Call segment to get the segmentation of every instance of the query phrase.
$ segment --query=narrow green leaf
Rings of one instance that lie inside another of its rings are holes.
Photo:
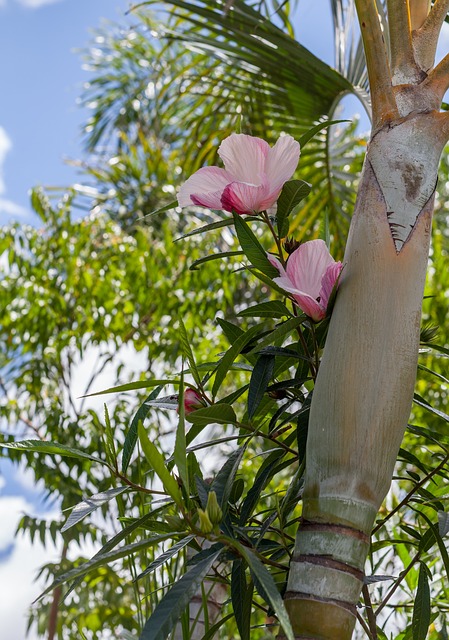
[[[49,587],[48,587],[36,598],[39,599],[48,593],[51,592],[58,586],[87,574],[92,570],[122,558],[139,552],[149,547],[159,545],[162,541],[173,538],[173,532],[159,535],[126,545],[115,550],[104,553],[99,553],[94,556],[88,561],[58,576]]]
[[[250,381],[248,396],[248,417],[251,420],[255,414],[266,391],[268,385],[273,375],[275,360],[275,356],[263,354],[265,355],[260,355],[254,367]]]
[[[166,491],[179,507],[183,508],[183,502],[181,493],[178,485],[175,479],[170,473],[167,468],[165,460],[154,444],[150,440],[145,429],[141,423],[138,424],[138,434],[142,449],[149,464],[161,481]]]
[[[131,424],[126,434],[123,450],[122,459],[122,473],[125,475],[138,439],[138,426],[140,421],[143,425],[144,420],[151,409],[151,405],[145,404],[156,399],[164,386],[159,386],[147,397],[145,401],[140,407],[132,419]]]
[[[245,559],[250,568],[254,583],[259,593],[273,609],[288,640],[295,640],[289,617],[282,599],[272,576],[256,555],[243,545],[239,545],[239,550],[241,554]]]
[[[115,487],[103,492],[93,495],[79,503],[75,506],[63,527],[61,528],[61,532],[64,532],[82,520],[88,515],[115,497],[126,491],[130,487],[124,486],[120,487]]]
[[[280,325],[264,338],[258,342],[258,343],[248,354],[254,354],[258,352],[263,348],[271,345],[280,341],[295,330],[304,320],[305,316],[301,315],[301,316],[291,318]]]
[[[441,537],[444,537],[449,531],[449,513],[447,513],[443,511],[439,511],[438,514],[438,523],[439,533]]]
[[[159,379],[160,380],[141,381],[133,382],[106,389],[101,391],[85,395],[80,397],[91,397],[106,394],[126,392],[131,391],[155,387],[160,385],[163,386],[171,384],[176,386],[180,384],[180,379],[167,379],[163,380]]]
[[[135,582],[141,579],[176,555],[188,544],[194,539],[195,535],[189,535],[178,542],[165,552],[163,553],[155,560],[141,573],[134,579],[134,583]]]
[[[105,461],[77,449],[73,448],[57,443],[47,441],[35,440],[24,440],[24,441],[5,443],[0,443],[0,447],[21,451],[27,451],[53,455],[60,455],[64,457],[69,457],[73,458],[86,459],[105,465],[107,464]]]
[[[279,236],[279,237],[284,238],[288,233],[288,228],[287,219],[293,210],[311,191],[311,185],[303,180],[291,180],[285,183],[278,200],[276,218]]]
[[[196,270],[202,264],[212,261],[229,257],[239,256],[243,255],[243,251],[239,250],[237,251],[231,251],[219,253],[215,253],[196,260],[191,264],[189,268],[191,271]]]
[[[187,420],[195,425],[204,427],[212,423],[221,424],[236,424],[237,420],[235,412],[231,405],[222,403],[218,403],[207,407],[201,408],[191,413],[187,416]],[[188,439],[191,441],[192,437]]]
[[[245,447],[241,447],[230,455],[227,460],[218,473],[211,485],[209,489],[215,491],[219,505],[220,505],[224,514],[227,509],[229,498],[239,466],[245,450]]]
[[[275,318],[290,317],[293,315],[281,301],[275,300],[273,301],[267,302],[255,305],[247,308],[236,314],[241,317],[268,317]]]
[[[178,425],[176,431],[175,443],[173,457],[185,490],[187,497],[189,494],[189,480],[187,462],[185,422],[184,391],[184,387],[182,383],[180,388]],[[183,374],[181,374],[181,378],[183,381]]]
[[[179,324],[179,334],[181,350],[184,356],[189,363],[190,371],[198,387],[202,387],[201,377],[198,371],[191,347],[188,335],[185,326],[181,317],[178,318]]]
[[[221,359],[216,372],[212,392],[213,396],[216,396],[225,377],[234,361],[242,351],[261,331],[260,326],[250,327],[244,334],[239,336]]]
[[[241,640],[250,640],[250,628],[253,585],[248,586],[246,579],[245,571],[246,563],[241,559],[233,561],[231,575],[231,599],[236,622],[240,634]]]
[[[178,206],[178,202],[179,201],[175,200],[164,206],[147,214],[145,214],[144,218],[148,218],[173,209],[177,207]]]
[[[116,451],[115,446],[114,436],[110,420],[108,409],[106,403],[104,405],[105,424],[106,428],[105,449],[106,456],[109,463],[113,468],[117,468],[117,455]]]
[[[165,640],[172,630],[182,613],[198,590],[201,584],[207,575],[213,565],[217,560],[222,550],[219,551],[195,565],[186,573],[181,578],[163,598],[159,603],[151,616],[147,621],[138,640]]]
[[[234,223],[238,238],[243,251],[250,261],[252,265],[271,278],[279,275],[278,271],[269,261],[266,253],[248,224],[244,221],[242,217],[235,213],[233,213]]]
[[[195,229],[175,239],[174,242],[176,242],[185,238],[198,234],[204,233],[208,231],[214,230],[228,226],[232,226],[233,220],[230,218],[211,223]]]
[[[427,569],[423,563],[420,563],[418,583],[413,612],[412,624],[413,640],[425,640],[429,629],[431,613],[430,596],[430,590],[428,580]]]
[[[299,140],[299,143],[302,149],[307,143],[310,140],[319,132],[323,129],[331,126],[335,124],[350,122],[349,120],[337,120],[331,121],[327,120],[319,123],[306,132]]]

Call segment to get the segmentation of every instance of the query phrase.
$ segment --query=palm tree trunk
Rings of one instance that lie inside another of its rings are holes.
[[[426,273],[434,198],[440,154],[448,138],[449,116],[438,112],[442,97],[449,84],[449,56],[431,70],[439,30],[449,7],[449,0],[439,0],[430,11],[428,1],[388,0],[392,69],[386,51],[374,0],[355,0],[365,47],[373,107],[373,132],[366,158],[345,255],[343,275],[312,400],[307,447],[302,523],[298,532],[285,598],[296,639],[350,640],[356,620],[356,606],[363,584],[364,568],[372,526],[378,510],[390,486],[394,466],[410,412],[417,367],[422,297]]]

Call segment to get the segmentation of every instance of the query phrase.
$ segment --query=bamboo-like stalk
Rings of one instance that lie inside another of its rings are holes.
[[[395,87],[387,97],[379,95],[388,85],[385,62],[369,0],[360,0],[357,4],[359,18],[370,37],[364,37],[373,101],[377,108],[372,137],[368,148],[344,259],[344,270],[312,399],[307,447],[302,519],[291,564],[285,602],[297,639],[332,640],[350,640],[356,620],[356,606],[363,584],[364,567],[372,527],[378,510],[389,488],[396,459],[410,412],[417,367],[422,298],[426,274],[435,188],[440,154],[449,136],[449,115],[439,113],[442,83],[448,82],[449,64],[445,62],[426,80]],[[428,8],[425,2],[414,2],[413,20],[421,26],[426,20]],[[403,8],[392,9],[391,16],[402,28],[411,29]],[[406,36],[396,39],[396,47],[408,40]]]

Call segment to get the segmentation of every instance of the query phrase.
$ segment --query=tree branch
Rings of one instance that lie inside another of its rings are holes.
[[[390,40],[391,58],[392,76],[393,84],[405,84],[416,83],[423,79],[420,70],[416,63],[412,43],[411,27],[408,0],[387,0],[388,14],[388,21]]]
[[[449,8],[449,0],[436,0],[431,10],[419,28],[412,34],[415,53],[415,58],[421,68],[426,72],[433,67],[434,63],[436,50],[440,32]]]
[[[398,112],[393,92],[390,71],[384,37],[381,30],[377,8],[374,0],[355,0],[364,46],[369,79],[373,113],[373,129],[379,128],[384,124],[398,117]]]

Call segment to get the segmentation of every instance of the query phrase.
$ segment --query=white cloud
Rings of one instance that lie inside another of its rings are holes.
[[[10,150],[12,146],[11,140],[4,129],[0,125],[0,194],[4,193],[5,189],[5,184],[4,186],[2,167],[5,160],[6,155]]]
[[[55,2],[59,2],[61,0],[18,0],[19,4],[20,4],[25,7],[30,8],[39,8],[42,6],[55,3]],[[0,2],[4,1],[6,0],[0,0]]]
[[[5,214],[9,216],[18,217],[28,217],[29,213],[27,209],[10,200],[0,197],[0,214]],[[2,186],[0,183],[0,187]]]

